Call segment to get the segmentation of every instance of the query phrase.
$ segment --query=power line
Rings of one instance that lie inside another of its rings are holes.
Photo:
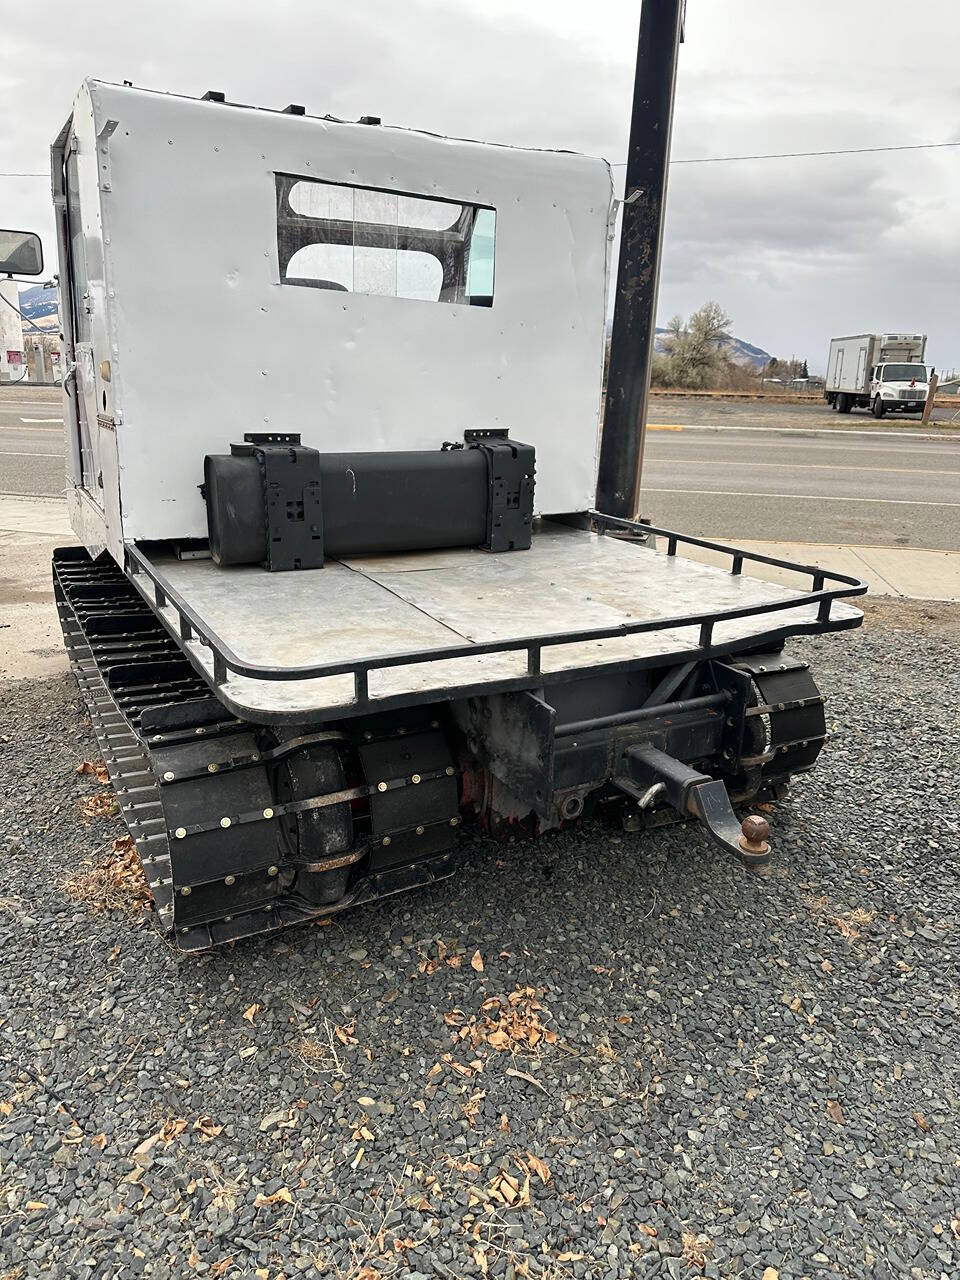
[[[781,153],[771,153],[673,159],[670,161],[671,165],[705,164],[784,159],[789,158],[805,158],[924,150],[959,147],[960,140],[948,142],[920,144],[910,144]],[[617,162],[610,167],[627,167],[626,162]]]
[[[670,165],[704,164],[801,158],[810,158],[928,150],[960,147],[960,140],[936,143],[889,145],[881,146],[777,153],[766,153],[671,159]],[[0,178],[48,178],[50,174],[43,172],[0,172]],[[626,162],[614,162],[611,167],[627,167]]]

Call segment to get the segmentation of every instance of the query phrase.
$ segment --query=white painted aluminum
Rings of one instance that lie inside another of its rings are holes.
[[[72,506],[77,532],[88,545],[107,545],[119,560],[124,540],[207,536],[205,510],[198,488],[205,453],[225,452],[248,431],[300,431],[304,443],[328,451],[436,448],[473,427],[502,427],[537,448],[537,511],[584,511],[593,503],[613,188],[607,162],[577,155],[494,146],[403,130],[235,107],[88,81],[79,93],[72,121],[86,252],[89,349],[76,352],[80,396],[91,426],[86,496],[75,491]],[[281,285],[277,262],[277,172],[496,208],[495,288],[492,308]]]
[[[158,570],[244,663],[290,668],[432,650],[710,612],[794,598],[810,589],[806,576],[796,590],[571,527],[546,523],[536,532],[531,550],[496,556],[474,549],[355,558],[300,573],[267,574],[258,567],[219,570],[210,560],[155,559]],[[372,699],[431,692],[442,698],[452,688],[475,687],[526,674],[526,654],[519,651],[424,662],[370,672],[369,688]],[[258,717],[348,707],[355,693],[351,675],[282,682],[230,675],[220,690],[235,710]],[[603,664],[686,654],[699,645],[698,625],[542,649],[543,673],[600,668]],[[816,623],[817,605],[805,606],[716,624],[714,643],[742,642],[784,626],[800,631]],[[192,639],[184,647],[211,677],[211,651]],[[860,612],[843,602],[832,604],[833,618],[858,618]],[[158,612],[176,634],[177,614],[169,605]]]

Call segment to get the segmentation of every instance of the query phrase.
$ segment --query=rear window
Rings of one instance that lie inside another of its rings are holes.
[[[333,291],[433,302],[493,306],[497,212],[491,207],[306,178],[298,175],[276,174],[277,240],[281,283]]]

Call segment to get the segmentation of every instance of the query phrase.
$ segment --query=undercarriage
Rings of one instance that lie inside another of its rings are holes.
[[[784,654],[780,645],[739,643],[736,652],[676,654],[529,681],[528,688],[474,689],[377,711],[371,705],[342,716],[302,719],[239,716],[215,695],[203,668],[144,595],[141,573],[131,581],[109,556],[94,560],[80,547],[54,553],[55,591],[69,657],[92,718],[123,816],[138,850],[162,926],[181,950],[194,951],[290,925],[453,875],[463,823],[509,839],[538,836],[599,809],[636,831],[686,819],[699,821],[722,850],[752,867],[769,858],[766,820],[734,818],[733,807],[782,795],[791,776],[813,766],[826,737],[823,701],[806,666]]]

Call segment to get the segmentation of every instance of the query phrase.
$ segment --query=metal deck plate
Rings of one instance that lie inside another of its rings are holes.
[[[616,539],[561,525],[544,524],[535,534],[531,550],[494,555],[475,549],[355,558],[310,571],[270,574],[258,568],[219,568],[209,560],[156,559],[157,568],[213,631],[246,663],[291,667],[446,648],[461,643],[481,643],[722,610],[795,598],[810,588],[798,575],[797,591]],[[479,685],[526,675],[526,655],[521,651],[414,664],[370,672],[370,698],[386,698]],[[231,673],[220,689],[233,704],[255,716],[350,706],[354,693],[352,675],[284,682],[245,678]],[[683,653],[697,647],[697,626],[544,648],[541,663],[544,674]],[[800,630],[817,619],[815,604],[773,614],[754,616],[716,624],[714,644],[743,643],[783,627]],[[210,652],[193,640],[187,647],[209,673],[213,671]],[[857,619],[860,611],[837,600],[831,618]],[[174,629],[177,615],[168,607],[163,614]]]

